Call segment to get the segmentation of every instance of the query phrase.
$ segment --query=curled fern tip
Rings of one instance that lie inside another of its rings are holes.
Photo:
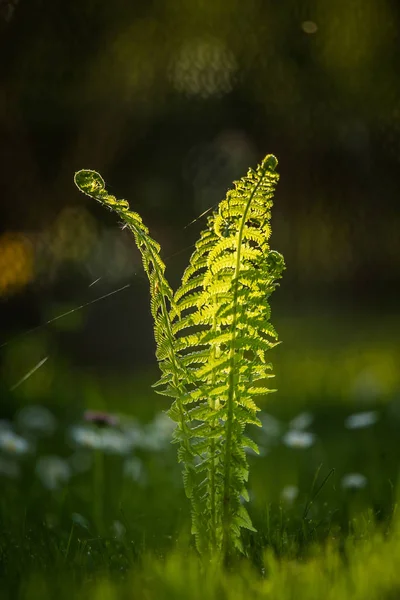
[[[78,188],[84,193],[91,195],[95,195],[104,190],[105,188],[105,183],[103,179],[99,173],[93,170],[84,169],[75,173],[74,181]]]
[[[271,171],[275,171],[276,168],[278,164],[278,160],[277,159],[274,155],[270,154],[268,154],[264,159],[262,162],[262,166],[267,170]]]

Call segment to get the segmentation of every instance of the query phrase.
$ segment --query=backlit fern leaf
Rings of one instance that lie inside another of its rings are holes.
[[[284,267],[282,255],[270,250],[268,242],[271,231],[269,223],[273,192],[278,179],[275,158],[269,154],[255,172],[250,169],[246,177],[235,183],[235,187],[220,204],[217,212],[208,218],[208,227],[198,243],[182,279],[183,284],[174,297],[178,312],[174,319],[173,330],[176,336],[175,351],[181,358],[201,352],[202,359],[208,353],[208,362],[187,362],[192,384],[186,402],[192,405],[191,416],[203,423],[196,430],[197,439],[200,434],[205,446],[202,457],[208,473],[205,484],[201,473],[194,484],[191,478],[191,497],[195,498],[192,529],[200,551],[217,549],[230,554],[232,547],[241,548],[240,529],[253,527],[241,500],[248,497],[243,490],[248,477],[248,468],[244,448],[249,446],[248,438],[243,434],[247,424],[259,424],[256,414],[259,409],[251,397],[270,392],[264,381],[266,376],[271,377],[270,366],[265,364],[265,352],[277,343],[275,331],[268,321],[270,313],[268,298],[274,289]],[[199,491],[206,485],[206,493]],[[204,502],[199,501],[203,494]]]
[[[269,249],[270,223],[273,191],[278,179],[275,156],[268,155],[255,171],[250,169],[245,177],[238,181],[207,222],[182,278],[182,285],[174,294],[164,276],[165,266],[160,256],[160,247],[150,236],[139,215],[129,210],[128,202],[107,194],[102,177],[94,171],[79,171],[74,178],[79,189],[116,212],[134,235],[150,283],[151,303],[158,359],[162,374],[157,386],[159,392],[174,399],[168,414],[177,424],[172,441],[178,444],[178,459],[184,466],[183,479],[186,493],[192,504],[192,529],[199,552],[218,552],[226,557],[235,549],[243,550],[240,535],[241,528],[254,529],[242,501],[249,501],[246,486],[249,474],[245,448],[258,452],[256,444],[244,434],[247,424],[260,425],[257,413],[259,409],[253,398],[274,391],[266,388],[266,380],[272,376],[270,363],[266,362],[266,353],[277,343],[277,334],[269,321],[270,313],[268,298],[276,286],[284,267],[282,255]]]
[[[139,214],[129,210],[129,203],[124,200],[118,200],[107,192],[105,188],[105,182],[97,172],[92,170],[80,170],[75,175],[75,183],[82,192],[95,199],[106,207],[116,212],[133,234],[137,246],[141,253],[143,266],[149,280],[151,297],[150,305],[154,323],[154,333],[157,346],[156,354],[162,373],[163,393],[174,398],[175,412],[175,420],[178,424],[177,430],[188,432],[188,421],[181,400],[187,393],[185,385],[186,379],[185,375],[186,371],[185,367],[180,363],[178,355],[173,353],[174,339],[171,323],[170,314],[171,307],[175,307],[173,313],[177,314],[173,298],[173,293],[164,275],[165,265],[160,256],[160,246],[150,235]],[[185,445],[190,450],[187,441]]]

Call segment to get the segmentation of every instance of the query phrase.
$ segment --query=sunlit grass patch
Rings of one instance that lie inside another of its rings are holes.
[[[22,598],[40,597],[49,599],[57,589],[60,598],[67,598],[72,592],[78,600],[85,598],[104,599],[111,600],[145,598],[149,600],[204,600],[240,600],[244,599],[299,600],[341,599],[346,600],[391,600],[397,597],[400,591],[400,575],[396,558],[400,552],[400,538],[397,525],[388,537],[376,528],[368,527],[368,515],[360,519],[358,535],[342,540],[333,536],[325,546],[314,546],[305,559],[280,559],[269,549],[262,554],[262,570],[256,569],[245,558],[226,569],[217,568],[212,560],[201,561],[195,553],[179,545],[162,558],[154,554],[146,552],[119,578],[104,574],[94,578],[89,576],[85,585],[62,578],[57,580],[36,572],[29,574],[23,588]]]

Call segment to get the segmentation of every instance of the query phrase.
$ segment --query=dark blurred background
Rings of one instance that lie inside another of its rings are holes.
[[[19,548],[25,547],[29,562],[46,535],[58,535],[63,565],[70,543],[71,520],[78,523],[77,556],[81,537],[94,538],[92,527],[103,536],[122,521],[138,553],[144,537],[148,547],[168,545],[189,517],[168,419],[160,415],[171,402],[150,389],[159,376],[155,356],[148,286],[134,242],[113,214],[76,190],[73,173],[85,167],[101,171],[110,192],[139,212],[161,246],[171,286],[176,287],[207,217],[198,217],[221,200],[233,182],[270,152],[278,156],[280,176],[273,210],[271,247],[284,254],[287,266],[280,287],[271,297],[272,321],[283,343],[271,351],[278,392],[260,400],[263,429],[248,433],[260,443],[261,458],[250,456],[251,514],[259,531],[264,532],[269,503],[281,503],[305,525],[312,489],[326,481],[312,509],[321,539],[338,525],[346,532],[353,514],[372,508],[376,521],[390,520],[400,497],[400,321],[397,308],[400,273],[400,170],[400,3],[393,0],[276,1],[268,0],[0,0],[0,558],[14,551],[16,567],[26,573]],[[86,410],[119,414],[119,427],[95,431]]]
[[[305,370],[295,361],[318,339],[333,345],[333,354],[356,339],[371,340],[377,349],[350,369],[352,378],[374,364],[383,382],[399,380],[394,355],[399,328],[396,316],[400,258],[399,166],[400,152],[400,4],[390,0],[285,1],[259,0],[173,0],[97,2],[93,0],[0,0],[0,199],[0,320],[3,387],[8,390],[46,355],[57,363],[92,373],[136,372],[155,362],[147,286],[131,236],[119,228],[115,217],[80,194],[73,184],[74,171],[84,167],[101,171],[111,193],[129,200],[132,208],[140,213],[162,246],[172,284],[177,282],[205,220],[192,221],[222,198],[231,184],[270,152],[278,157],[281,177],[274,205],[272,247],[284,254],[287,266],[281,286],[272,299],[274,321],[293,364],[303,381]],[[52,379],[50,359],[39,378],[38,395]],[[129,287],[81,309],[77,308],[125,286]],[[390,339],[389,349],[379,338]]]

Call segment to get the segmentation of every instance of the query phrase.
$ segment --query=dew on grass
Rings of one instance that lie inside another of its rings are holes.
[[[360,489],[364,488],[367,484],[367,478],[360,473],[349,473],[345,475],[341,480],[341,484],[344,489]]]
[[[309,448],[314,444],[315,440],[315,434],[309,432],[294,430],[290,430],[285,433],[282,439],[283,443],[287,446],[292,448],[301,449]]]
[[[20,467],[19,463],[15,460],[2,457],[0,457],[0,477],[3,476],[12,479],[17,479],[20,475]]]
[[[42,456],[37,461],[35,470],[42,484],[49,490],[55,490],[61,488],[70,479],[71,473],[70,467],[66,461],[59,457],[55,456]]]
[[[46,407],[37,405],[33,405],[31,406],[27,406],[23,408],[17,413],[16,422],[19,427],[24,431],[40,435],[51,435],[56,431],[57,423],[55,416]]]
[[[281,496],[282,500],[288,504],[292,504],[296,499],[298,497],[299,491],[298,487],[294,485],[287,485],[282,489],[281,494]]]
[[[10,429],[0,429],[0,450],[8,454],[17,455],[24,455],[30,452],[31,446],[29,442],[23,437],[17,434]]]
[[[291,420],[289,423],[289,427],[290,429],[302,431],[306,429],[313,423],[314,417],[312,413],[308,412],[302,412]]]
[[[365,411],[350,415],[346,418],[344,424],[347,429],[357,429],[366,428],[371,426],[375,424],[378,420],[379,416],[377,411]]]

